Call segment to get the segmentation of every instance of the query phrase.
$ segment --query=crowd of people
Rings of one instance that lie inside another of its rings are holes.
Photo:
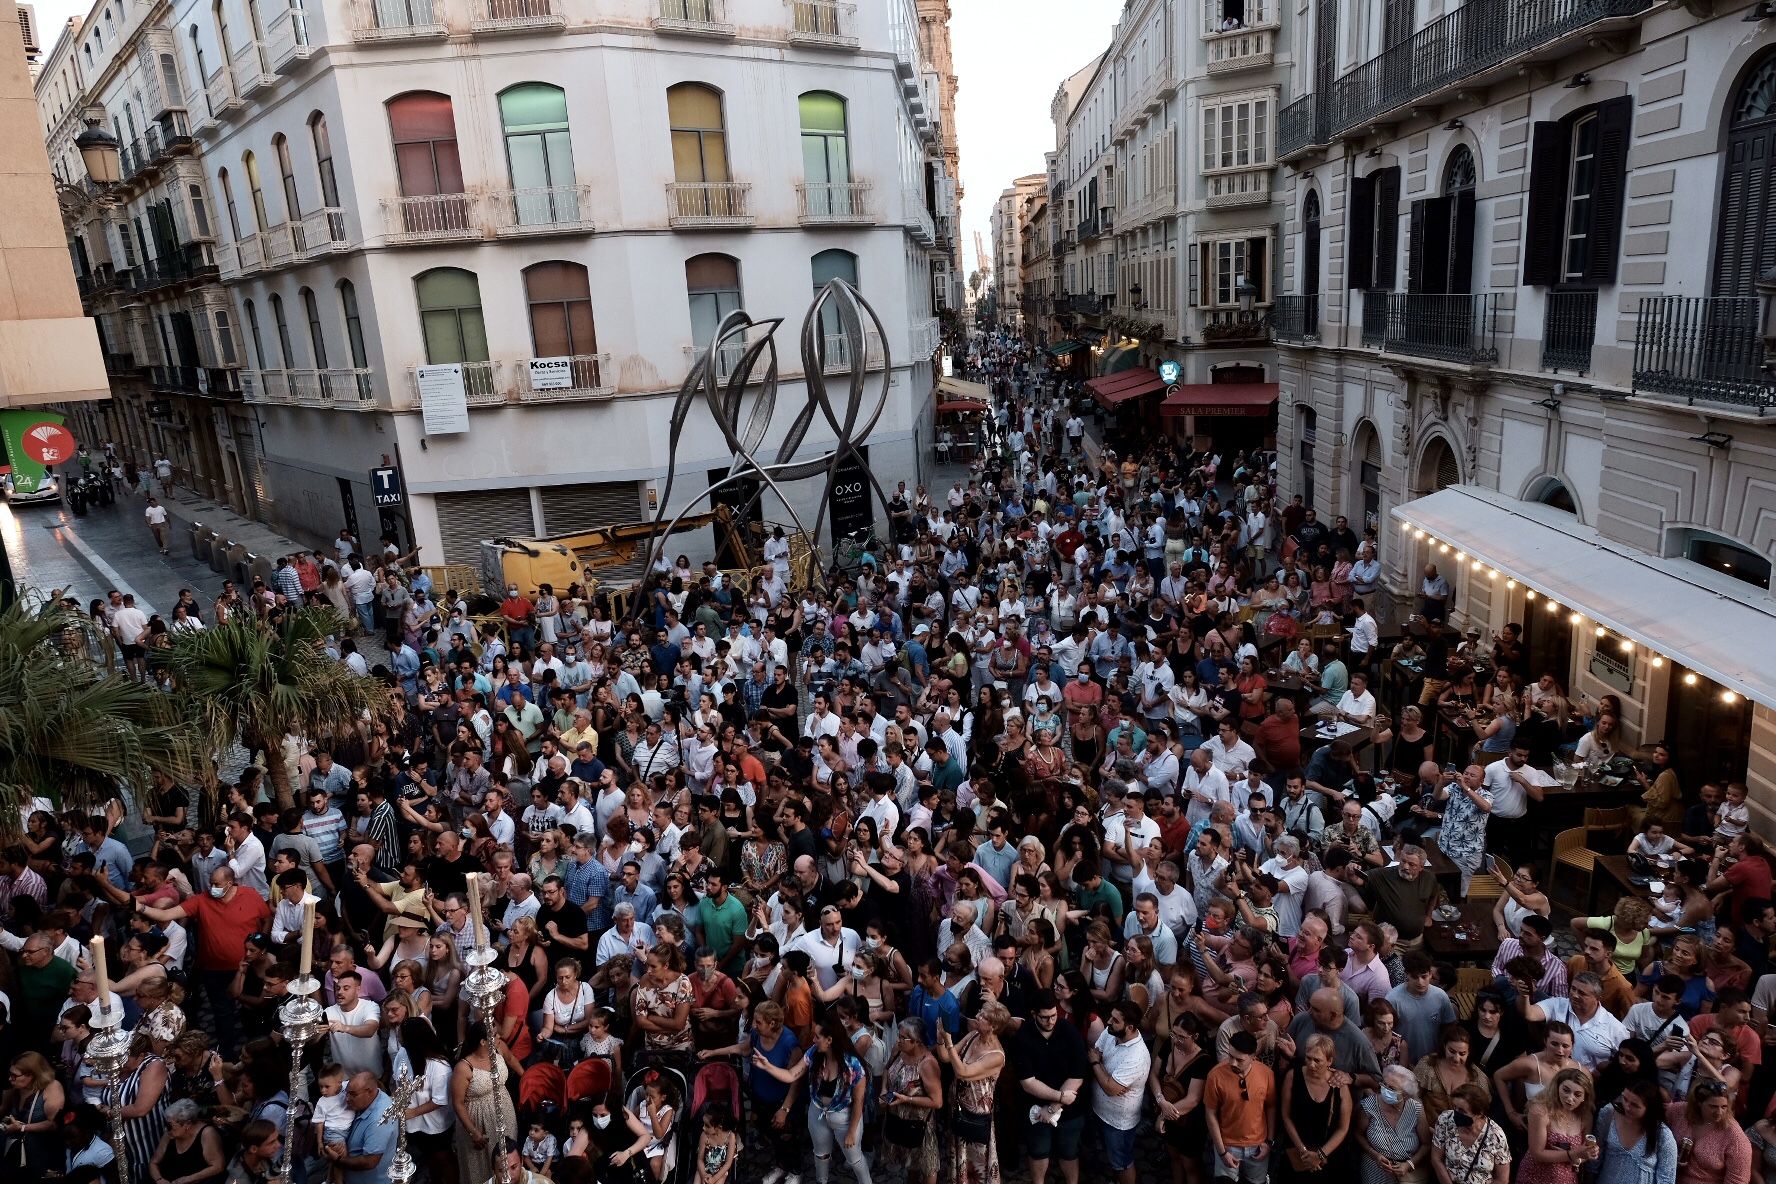
[[[901,1172],[917,1183],[995,1184],[1007,1173],[1133,1183],[1142,1164],[1167,1163],[1173,1184],[1219,1179],[1426,1184],[1746,1184],[1776,1161],[1764,1069],[1775,923],[1767,849],[1745,825],[1743,787],[1685,786],[1669,767],[1644,774],[1635,856],[1662,867],[1673,890],[1559,927],[1579,952],[1563,960],[1526,813],[1556,752],[1584,761],[1616,756],[1610,703],[1572,736],[1573,706],[1504,633],[1482,663],[1432,637],[1413,707],[1388,720],[1368,682],[1380,653],[1375,540],[1296,503],[1277,508],[1269,457],[1195,455],[1156,441],[1137,457],[1095,456],[1038,352],[1005,337],[978,337],[967,364],[996,394],[995,445],[946,496],[895,488],[883,545],[830,591],[799,586],[781,546],[743,580],[677,556],[620,605],[577,589],[508,589],[498,623],[476,628],[458,594],[416,586],[395,555],[377,565],[397,612],[357,620],[388,632],[387,707],[353,734],[312,737],[259,757],[219,801],[164,779],[137,803],[152,849],[137,858],[114,835],[124,816],[32,810],[23,840],[0,851],[9,1088],[0,1102],[0,1153],[31,1170],[90,1180],[121,1156],[152,1184],[262,1184],[274,1177],[366,1184],[389,1178],[401,1101],[409,1147],[427,1184],[532,1180],[796,1184]],[[1432,840],[1471,884],[1496,881],[1499,953],[1472,994],[1423,948],[1426,928],[1451,895],[1426,866]],[[326,1026],[304,1054],[295,1097],[282,1023],[309,903]],[[132,1037],[119,1088],[123,1146],[109,1146],[106,1083],[85,1055],[103,1021],[102,984]],[[1423,715],[1452,695],[1476,711],[1473,747],[1447,768],[1431,760]],[[1265,666],[1299,679],[1308,714],[1372,734],[1368,750],[1316,740]],[[486,948],[505,985],[490,1024],[465,980]],[[243,602],[258,614],[320,593],[327,576],[283,590]],[[272,801],[266,762],[286,761],[298,800]],[[1259,646],[1281,635],[1287,661],[1262,662]],[[99,983],[95,939],[113,972]]]

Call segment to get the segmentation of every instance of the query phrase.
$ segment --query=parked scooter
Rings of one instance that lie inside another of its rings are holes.
[[[74,477],[67,482],[65,493],[68,506],[77,517],[83,517],[87,514],[88,500],[86,484],[88,477]]]
[[[116,502],[116,491],[113,481],[108,478],[95,473],[91,478],[94,482],[93,499],[95,505],[110,506]]]

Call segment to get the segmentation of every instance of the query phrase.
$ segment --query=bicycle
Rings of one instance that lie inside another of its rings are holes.
[[[880,541],[872,527],[865,527],[839,538],[834,546],[832,563],[829,570],[832,578],[852,578],[860,574],[865,567],[878,565],[865,563],[863,557],[868,554],[873,556]]]

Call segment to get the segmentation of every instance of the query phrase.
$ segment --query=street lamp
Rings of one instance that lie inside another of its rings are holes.
[[[1248,314],[1252,312],[1256,298],[1259,290],[1243,274],[1237,278],[1235,289],[1241,314]]]
[[[94,117],[86,120],[87,129],[76,137],[75,144],[79,151],[88,176],[98,186],[116,185],[121,179],[119,143],[115,136],[105,130]]]

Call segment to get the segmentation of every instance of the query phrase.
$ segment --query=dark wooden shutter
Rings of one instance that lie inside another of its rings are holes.
[[[1366,177],[1351,177],[1345,212],[1347,227],[1346,243],[1348,287],[1361,290],[1373,286],[1374,185],[1371,179]]]
[[[1395,166],[1375,174],[1377,217],[1374,286],[1392,290],[1396,284],[1397,261],[1398,213],[1401,173],[1399,167]]]
[[[1472,279],[1476,201],[1474,191],[1468,190],[1454,196],[1450,251],[1448,257],[1448,285],[1446,290],[1453,293],[1469,293],[1473,292]]]
[[[1268,301],[1273,290],[1266,253],[1268,242],[1266,238],[1254,237],[1247,240],[1246,280],[1258,291],[1254,301],[1261,303]]]
[[[1564,122],[1537,122],[1533,127],[1530,181],[1524,240],[1523,282],[1527,285],[1550,286],[1560,282],[1562,269],[1571,128]]]
[[[1408,259],[1408,291],[1415,293],[1443,293],[1449,291],[1448,282],[1452,197],[1441,196],[1414,201],[1410,208]]]
[[[1767,267],[1776,266],[1776,220],[1767,213],[1776,200],[1776,122],[1764,121],[1756,126],[1733,131],[1724,158],[1724,177],[1719,208],[1714,295],[1747,297],[1756,295],[1756,279]]]
[[[1627,153],[1632,134],[1633,100],[1629,95],[1599,103],[1596,109],[1598,124],[1595,189],[1592,201],[1593,210],[1584,280],[1590,283],[1613,284],[1616,279],[1623,219]]]

